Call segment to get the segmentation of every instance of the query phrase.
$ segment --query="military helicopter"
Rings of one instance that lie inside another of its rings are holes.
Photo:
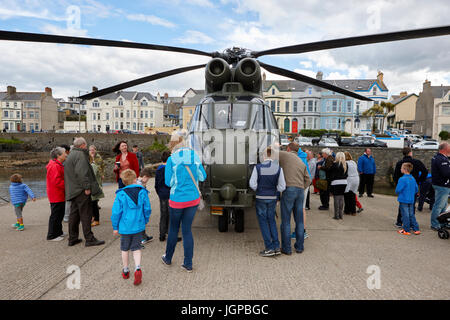
[[[151,44],[77,37],[6,31],[0,31],[0,40],[86,45],[167,51],[206,56],[212,58],[207,64],[196,65],[170,70],[105,88],[79,97],[83,100],[88,100],[148,82],[197,69],[205,68],[205,95],[196,108],[188,129],[191,146],[200,153],[206,153],[207,157],[202,159],[208,176],[207,180],[201,185],[202,194],[210,208],[210,213],[218,215],[218,228],[220,232],[227,232],[230,222],[234,224],[236,232],[244,232],[244,209],[254,206],[254,195],[248,183],[253,167],[258,161],[249,150],[253,148],[258,152],[277,141],[279,134],[277,124],[270,108],[264,101],[262,91],[261,67],[272,73],[303,82],[361,100],[372,101],[371,99],[358,94],[310,77],[265,63],[256,59],[268,55],[294,54],[377,43],[439,36],[450,35],[450,26],[435,27],[344,38],[282,47],[261,51],[254,51],[243,48],[233,47],[221,52],[207,52],[193,49]],[[251,132],[262,131],[266,132],[262,139],[259,135],[255,141],[248,137],[236,143],[244,129]],[[231,161],[217,163],[216,156],[221,153],[229,157],[230,145],[233,155]],[[214,129],[216,136],[209,134]],[[211,150],[211,143],[216,146]],[[242,161],[235,161],[239,156]]]

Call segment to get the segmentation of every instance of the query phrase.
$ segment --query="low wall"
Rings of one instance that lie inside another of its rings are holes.
[[[13,147],[14,151],[22,150],[39,152],[40,151],[49,151],[55,147],[64,144],[71,145],[75,137],[81,136],[85,138],[88,145],[94,144],[100,152],[112,152],[112,149],[116,143],[122,140],[127,141],[130,147],[133,145],[138,145],[141,149],[152,145],[155,141],[166,144],[170,141],[170,136],[166,135],[132,134],[115,134],[93,133],[11,133],[0,133],[0,138],[7,139],[17,139],[23,141],[24,143]],[[10,151],[6,149],[5,151]]]
[[[402,149],[386,148],[371,148],[373,157],[374,157],[376,164],[375,184],[379,186],[392,186],[392,176],[396,163],[403,158]],[[413,150],[413,157],[422,161],[429,171],[430,170],[432,157],[438,152],[435,150]],[[332,149],[335,153],[348,151],[352,156],[354,161],[357,162],[359,157],[364,154],[365,148],[361,147],[333,147]],[[316,153],[321,151],[324,147],[308,147],[304,146],[302,150],[308,149]]]

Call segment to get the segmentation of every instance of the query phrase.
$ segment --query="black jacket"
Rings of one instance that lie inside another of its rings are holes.
[[[165,183],[165,165],[161,165],[157,168],[155,176],[155,189],[160,199],[165,200],[169,199],[170,195],[170,187],[168,187]]]
[[[343,167],[340,163],[336,162],[335,161],[329,171],[330,182],[334,181],[335,180],[347,179],[348,176],[347,171],[346,169],[345,171]]]
[[[432,158],[431,163],[432,184],[443,187],[450,187],[450,162],[448,158],[442,154],[438,153]]]
[[[411,174],[414,178],[416,180],[417,184],[419,184],[426,180],[428,173],[428,171],[424,164],[419,160],[413,158],[409,156],[405,156],[403,159],[397,162],[394,172],[393,179],[396,185],[398,181],[403,175],[401,172],[401,167],[403,163],[410,163],[413,165],[413,169],[411,173]]]

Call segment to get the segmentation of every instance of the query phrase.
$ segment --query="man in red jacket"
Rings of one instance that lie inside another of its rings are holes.
[[[52,241],[62,241],[65,235],[62,229],[62,223],[65,212],[65,197],[64,174],[64,168],[63,163],[67,156],[65,149],[61,147],[57,147],[52,150],[50,154],[51,155],[51,159],[47,165],[47,174],[46,178],[47,186],[47,194],[51,207],[51,214],[49,220],[49,225],[47,237],[47,240]]]

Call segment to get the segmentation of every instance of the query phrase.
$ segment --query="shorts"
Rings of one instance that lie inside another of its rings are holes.
[[[25,205],[25,203],[22,203],[14,205],[15,212],[17,219],[21,219],[23,217],[22,215],[22,211]]]
[[[122,234],[121,237],[121,241],[120,245],[121,251],[134,251],[141,250],[141,242],[143,238],[143,232],[140,232],[136,234]]]

